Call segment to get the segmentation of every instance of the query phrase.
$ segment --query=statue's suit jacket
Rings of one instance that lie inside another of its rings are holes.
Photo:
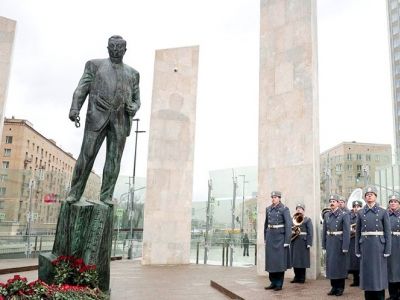
[[[85,130],[94,131],[99,131],[105,127],[109,121],[113,111],[115,115],[113,119],[118,121],[122,131],[127,137],[130,134],[132,121],[125,108],[128,103],[133,104],[135,114],[140,106],[139,78],[139,73],[131,67],[122,63],[120,64],[113,64],[108,57],[107,59],[97,59],[91,60],[86,63],[84,72],[74,93],[71,110],[80,110],[88,94],[89,100],[86,118]]]

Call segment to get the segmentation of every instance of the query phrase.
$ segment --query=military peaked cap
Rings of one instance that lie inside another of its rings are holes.
[[[281,192],[279,191],[272,191],[271,193],[271,197],[275,197],[274,196],[281,198]]]
[[[374,193],[377,197],[378,192],[376,186],[371,185],[367,185],[369,186],[365,187],[364,192],[364,198],[366,194],[369,193]]]

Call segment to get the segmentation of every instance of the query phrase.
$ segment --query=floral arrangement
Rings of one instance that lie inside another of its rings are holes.
[[[56,260],[52,261],[52,263],[55,269],[54,284],[67,284],[74,285],[87,286],[93,288],[98,288],[98,274],[94,265],[86,265],[83,260],[83,259],[72,256],[59,256]]]
[[[49,285],[42,281],[38,280],[28,283],[26,278],[19,275],[16,275],[5,283],[0,282],[0,300],[77,300],[107,300],[109,297],[98,289],[98,275],[95,266],[87,265],[80,259],[70,256],[61,256],[52,262],[55,270],[54,284]]]

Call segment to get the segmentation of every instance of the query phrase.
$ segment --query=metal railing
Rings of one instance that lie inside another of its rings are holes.
[[[218,239],[220,240],[213,239],[213,242],[210,242],[207,247],[207,259],[203,259],[206,248],[204,241],[199,239],[195,240],[192,240],[191,247],[191,263],[229,266],[251,266],[256,265],[257,257],[257,247],[253,240],[249,243],[248,255],[245,255],[244,250],[244,245],[237,240],[231,241],[228,239]]]
[[[20,235],[16,236],[0,236],[0,258],[23,258],[28,256],[29,250],[32,257],[36,257],[42,252],[51,251],[53,246],[54,240],[55,235],[31,235],[29,240],[27,235]],[[28,241],[30,241],[30,245],[28,245]]]

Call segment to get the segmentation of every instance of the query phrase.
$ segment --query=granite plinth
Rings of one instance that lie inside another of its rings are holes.
[[[51,284],[54,276],[54,269],[51,262],[59,256],[63,255],[68,256],[74,256],[78,258],[82,258],[87,265],[95,265],[99,275],[99,288],[103,291],[108,291],[110,283],[110,263],[112,239],[113,213],[113,207],[99,202],[81,201],[72,204],[66,203],[62,204],[58,221],[53,249],[51,253],[44,253],[39,256],[39,279]]]

